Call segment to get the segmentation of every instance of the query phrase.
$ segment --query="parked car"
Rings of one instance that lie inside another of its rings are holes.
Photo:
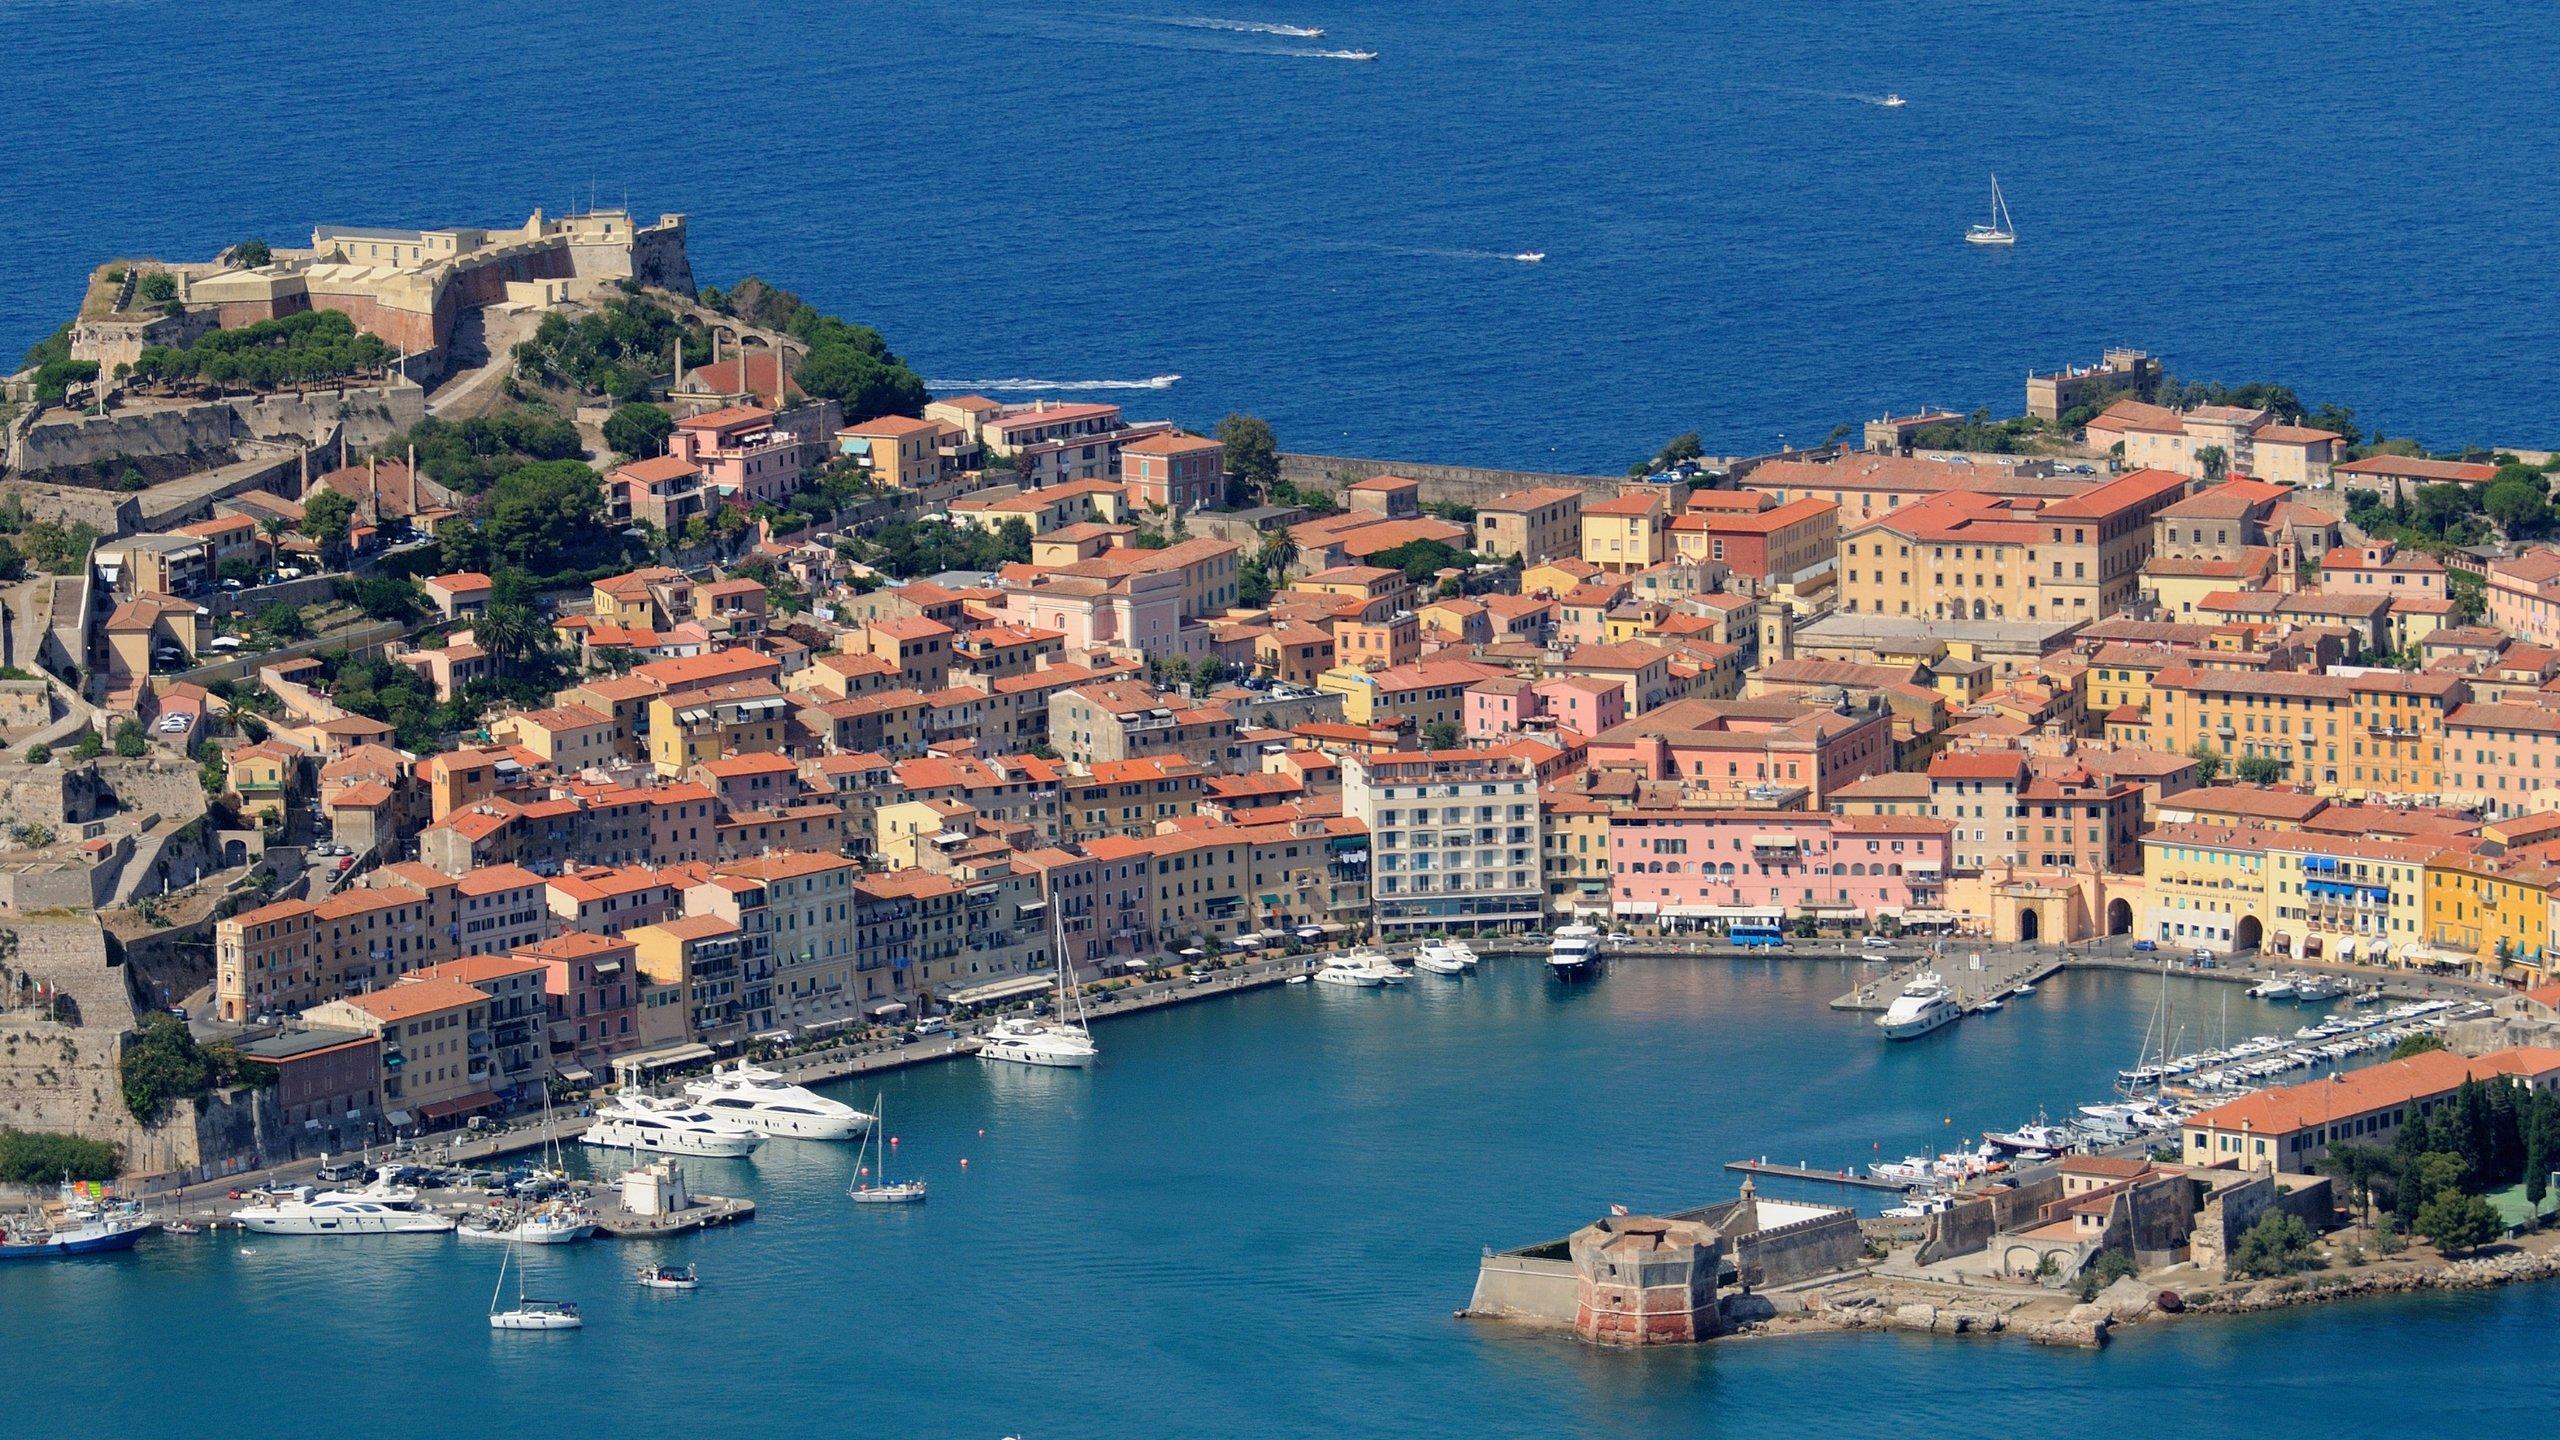
[[[2134,942],[2132,949],[2137,952],[2154,952],[2157,948],[2156,942],[2148,939],[2139,939]]]
[[[1861,944],[1863,949],[1876,950],[1889,949],[1892,943],[1887,937],[1877,934],[1867,934],[1862,939]]]
[[[2199,965],[2211,965],[2215,959],[2214,952],[2204,947],[2197,947],[2192,951],[2191,959]]]
[[[915,1023],[912,1033],[918,1037],[950,1034],[952,1028],[948,1020],[943,1017],[936,1016],[923,1018]]]

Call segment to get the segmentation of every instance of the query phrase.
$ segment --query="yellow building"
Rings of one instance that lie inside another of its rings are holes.
[[[1585,505],[1582,510],[1582,559],[1608,573],[1631,574],[1661,564],[1667,555],[1669,514],[1665,499],[1658,493],[1639,492]]]
[[[2274,863],[2267,850],[2277,837],[2273,831],[2201,825],[2174,825],[2157,828],[2142,838],[2143,870],[2149,889],[2147,908],[2137,923],[2137,933],[2174,952],[2202,947],[2222,954],[2259,948],[2269,932],[2268,877]]]
[[[2425,872],[2426,939],[2436,949],[2469,955],[2478,963],[2479,973],[2531,985],[2547,979],[2552,905],[2560,896],[2560,872],[2535,862],[2446,851],[2431,858]]]
[[[1371,671],[1336,667],[1317,678],[1318,691],[1344,695],[1344,720],[1354,725],[1374,727],[1410,722],[1418,734],[1439,723],[1465,728],[1465,692],[1473,684],[1509,673],[1498,667],[1459,660],[1428,660]]]
[[[1600,798],[1551,788],[1542,797],[1542,816],[1545,833],[1544,877],[1550,911],[1558,915],[1611,915],[1611,895],[1608,822],[1611,804]]]
[[[2171,950],[2202,948],[2220,953],[2247,952],[2372,964],[2420,964],[2427,930],[2430,861],[2439,847],[2431,842],[2331,835],[2260,825],[2189,824],[2164,825],[2143,837],[2144,870],[2151,896],[2137,932]]]
[[[2455,676],[2377,671],[2354,675],[2234,672],[2181,668],[2160,672],[2152,682],[2153,745],[2179,754],[2191,753],[2200,745],[2233,761],[2270,757],[2285,766],[2284,778],[2329,796],[2434,795],[2443,791],[2444,723],[2448,713],[2469,698],[2468,686]]]
[[[674,778],[696,765],[731,755],[779,753],[790,703],[769,681],[749,681],[712,686],[650,701],[649,751],[653,767],[660,776]]]

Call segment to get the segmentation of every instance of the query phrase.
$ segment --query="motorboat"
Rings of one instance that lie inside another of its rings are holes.
[[[583,1328],[583,1318],[574,1302],[531,1298],[525,1292],[521,1267],[516,1267],[519,1282],[517,1300],[513,1308],[499,1309],[505,1277],[514,1253],[511,1248],[502,1255],[501,1271],[490,1302],[489,1324],[492,1329],[506,1331],[557,1331]]]
[[[2072,1140],[2067,1131],[2044,1121],[2040,1116],[2037,1122],[2020,1126],[2009,1132],[1987,1132],[1983,1138],[1988,1144],[2013,1153],[2038,1152],[2056,1152],[2069,1148]]]
[[[1551,933],[1548,963],[1551,973],[1560,978],[1579,978],[1592,973],[1597,964],[1599,931],[1593,926],[1576,923],[1560,927]]]
[[[694,1266],[655,1265],[638,1267],[635,1275],[636,1283],[643,1288],[668,1291],[692,1291],[699,1288],[699,1280]]]
[[[1903,108],[1908,102],[1897,93],[1890,93],[1878,102],[1883,108]]]
[[[1099,1052],[1083,1026],[1024,1016],[1002,1019],[979,1037],[979,1055],[981,1059],[1055,1068],[1081,1068],[1091,1066]]]
[[[1536,251],[1518,253],[1512,257],[1516,261],[1523,263],[1542,263],[1546,257],[1546,252]]]
[[[1445,949],[1466,968],[1473,969],[1480,963],[1479,956],[1467,943],[1461,940],[1452,940],[1445,942]]]
[[[886,1142],[879,1145],[882,1172],[877,1182],[872,1181],[868,1159],[881,1129],[876,1125],[864,1137],[862,1150],[858,1153],[855,1177],[848,1191],[849,1197],[858,1204],[902,1204],[919,1203],[927,1199],[927,1182],[921,1179],[891,1183],[886,1174],[886,1161],[892,1149]],[[875,1098],[875,1114],[885,1114],[885,1107]]]
[[[2291,976],[2277,975],[2249,988],[2246,994],[2252,998],[2267,1000],[2288,1000],[2294,998],[2297,989]]]
[[[70,1258],[129,1250],[159,1226],[127,1205],[110,1206],[95,1198],[83,1196],[67,1179],[60,1188],[59,1219],[48,1220],[38,1216],[21,1223],[0,1218],[0,1261]]]
[[[1963,1013],[1940,976],[1925,970],[1913,977],[1875,1024],[1888,1040],[1908,1040],[1930,1033],[1960,1019]]]
[[[1001,1019],[980,1037],[978,1053],[981,1059],[1050,1068],[1086,1068],[1094,1063],[1099,1053],[1089,1031],[1079,991],[1070,983],[1061,920],[1052,916],[1053,955],[1057,982],[1056,1019],[1024,1015]]]
[[[822,1140],[858,1139],[871,1125],[872,1117],[851,1106],[816,1093],[771,1070],[741,1059],[732,1067],[716,1070],[708,1077],[686,1083],[684,1090],[714,1115],[733,1120],[770,1137]]]
[[[2297,979],[2294,984],[2294,998],[2305,1003],[2318,1003],[2336,999],[2348,994],[2351,987],[2343,980],[2329,975],[2307,975]]]
[[[1933,1192],[1911,1196],[1902,1204],[1887,1208],[1880,1212],[1882,1217],[1902,1219],[1921,1218],[1951,1210],[1959,1201],[1959,1197],[1951,1193]]]
[[[436,1213],[420,1202],[415,1188],[395,1183],[386,1168],[361,1190],[311,1193],[298,1188],[240,1208],[232,1217],[242,1228],[266,1234],[311,1236],[451,1233],[457,1228],[454,1219]]]
[[[1363,950],[1328,958],[1314,976],[1315,982],[1356,988],[1370,988],[1402,981],[1406,973],[1381,954]]]
[[[1465,973],[1467,967],[1465,963],[1452,954],[1447,946],[1435,943],[1425,943],[1420,949],[1413,963],[1416,968],[1427,972],[1444,975],[1459,975]]]
[[[752,1154],[763,1143],[764,1135],[735,1120],[716,1116],[695,1102],[656,1098],[625,1089],[597,1109],[594,1122],[581,1136],[582,1142],[593,1147],[718,1158],[737,1158]]]

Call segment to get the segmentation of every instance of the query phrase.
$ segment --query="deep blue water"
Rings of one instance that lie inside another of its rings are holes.
[[[707,282],[758,271],[882,329],[933,380],[1186,378],[1132,406],[1202,426],[1233,406],[1266,413],[1290,448],[1610,473],[1683,429],[1743,452],[1917,403],[2016,410],[2024,371],[2145,344],[2191,379],[2279,378],[2430,443],[2560,444],[2560,389],[2531,381],[2560,339],[2560,234],[2541,212],[2560,132],[2552,8],[2503,0],[2145,5],[2079,0],[1826,4],[1688,0],[1317,0],[1204,12],[1325,26],[1323,41],[1165,25],[1202,0],[841,0],[748,6],[450,3],[433,7],[0,3],[17,122],[0,176],[0,349],[12,355],[67,314],[86,269],[110,252],[199,256],[241,236],[307,237],[309,223],[511,223],[588,193],[693,215],[697,273]],[[1999,172],[2023,238],[2008,254],[1962,245]],[[1375,64],[1289,52],[1374,49]]]
[[[392,1420],[404,1435],[532,1424],[562,1435],[1101,1437],[1609,1436],[1680,1433],[1793,1439],[1840,1425],[1907,1433],[2073,1434],[2139,1413],[2193,1436],[2328,1440],[2348,1424],[2528,1434],[2527,1387],[2473,1384],[2484,1356],[2560,1322],[2560,1293],[2544,1287],[2132,1331],[2102,1355],[2049,1353],[2020,1344],[1861,1336],[1629,1355],[1457,1320],[1479,1248],[1547,1238],[1621,1200],[1641,1209],[1730,1194],[1722,1161],[1756,1151],[1847,1163],[2097,1095],[2152,1020],[2156,979],[2075,974],[2008,1010],[1902,1046],[1821,1004],[1848,984],[1846,966],[1779,962],[1619,962],[1593,986],[1564,991],[1527,963],[1495,961],[1462,982],[1422,976],[1400,993],[1294,987],[1105,1023],[1105,1064],[1088,1074],[1034,1073],[964,1061],[880,1076],[904,1171],[931,1179],[927,1206],[861,1214],[843,1200],[850,1150],[774,1141],[750,1161],[695,1163],[700,1188],[759,1199],[753,1224],[655,1247],[595,1244],[534,1255],[538,1290],[582,1301],[591,1322],[571,1336],[493,1335],[482,1320],[498,1257],[451,1240],[158,1239],[134,1257],[0,1270],[0,1354],[36,1381],[11,1397],[11,1434],[192,1433],[209,1413],[254,1414],[274,1434]],[[2178,980],[2172,1004],[2218,1027],[2226,994],[2235,1035],[2299,1015]],[[690,1297],[638,1291],[627,1268],[659,1253],[700,1265],[706,1288]]]

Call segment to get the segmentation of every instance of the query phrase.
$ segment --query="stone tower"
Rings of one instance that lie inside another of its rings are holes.
[[[1692,1343],[1712,1336],[1722,1328],[1716,1288],[1725,1257],[1724,1239],[1716,1229],[1699,1223],[1650,1217],[1611,1216],[1575,1232],[1567,1243],[1577,1274],[1575,1331],[1591,1343],[1636,1346]]]

